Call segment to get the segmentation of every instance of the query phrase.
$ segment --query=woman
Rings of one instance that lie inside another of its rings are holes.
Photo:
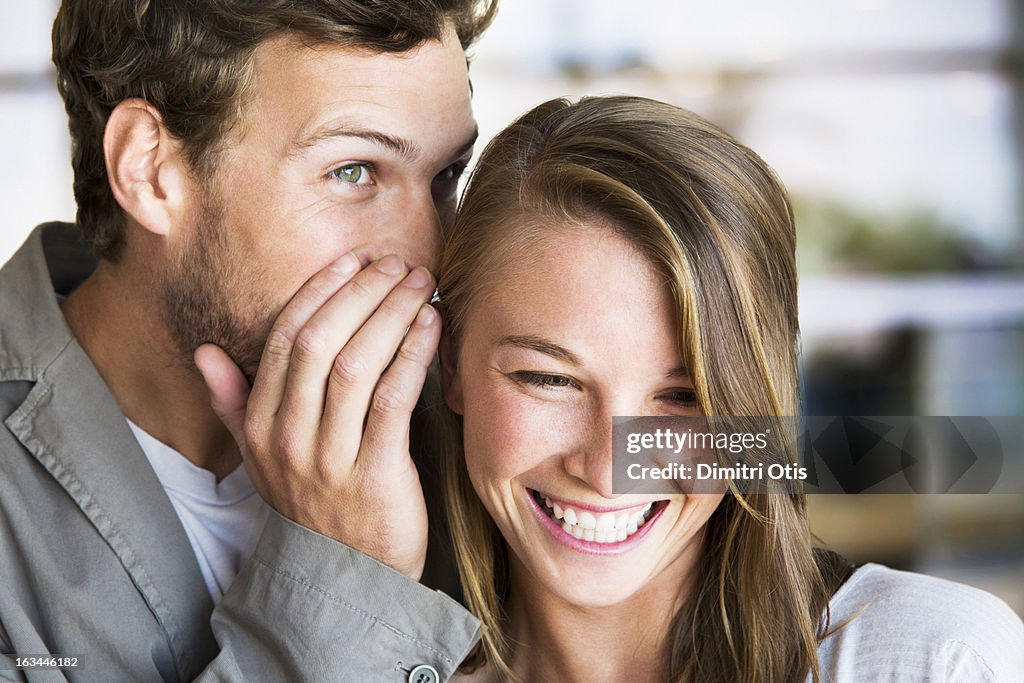
[[[796,415],[798,410],[796,277],[793,217],[783,189],[760,157],[699,117],[672,106],[640,98],[614,97],[544,103],[515,122],[488,146],[471,178],[456,224],[447,236],[439,283],[439,303],[447,325],[441,360],[451,431],[445,455],[449,514],[466,601],[483,623],[482,642],[460,670],[467,681],[708,681],[895,680],[1021,680],[1024,630],[1019,619],[997,599],[967,587],[869,565],[854,572],[838,556],[813,550],[801,494],[616,495],[612,487],[611,424],[616,415]],[[948,627],[941,621],[952,614],[961,622]]]

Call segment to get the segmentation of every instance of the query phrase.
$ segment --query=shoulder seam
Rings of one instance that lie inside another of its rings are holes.
[[[976,659],[981,663],[993,681],[997,681],[999,680],[994,670],[989,665],[986,659],[970,644],[962,640],[956,638],[952,638],[948,640],[944,649],[948,650],[952,644],[957,644],[962,646],[968,651],[973,654]],[[948,657],[947,659],[947,668],[948,666]]]

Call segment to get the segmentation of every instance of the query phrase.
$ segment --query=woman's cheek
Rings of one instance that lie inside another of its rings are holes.
[[[465,448],[468,469],[475,484],[485,484],[484,478],[492,485],[514,478],[562,451],[566,440],[564,432],[570,423],[567,406],[539,401],[520,392],[508,392],[493,396],[486,400],[475,401],[467,394],[464,427]]]

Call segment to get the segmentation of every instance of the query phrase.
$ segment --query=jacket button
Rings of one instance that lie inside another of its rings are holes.
[[[440,683],[440,678],[438,672],[431,665],[419,665],[412,669],[408,676],[408,683]]]

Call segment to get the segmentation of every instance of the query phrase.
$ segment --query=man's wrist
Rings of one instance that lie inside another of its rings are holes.
[[[263,533],[251,558],[226,596],[225,601],[235,589],[248,590],[252,583],[279,585],[294,593],[300,593],[317,606],[318,613],[337,611],[346,625],[357,619],[363,628],[376,630],[389,641],[385,646],[402,662],[429,662],[441,672],[443,680],[455,670],[478,640],[479,622],[469,611],[445,593],[430,589],[396,570],[345,544],[298,524],[271,509]],[[259,592],[274,589],[260,587]],[[329,636],[336,641],[338,633]]]

